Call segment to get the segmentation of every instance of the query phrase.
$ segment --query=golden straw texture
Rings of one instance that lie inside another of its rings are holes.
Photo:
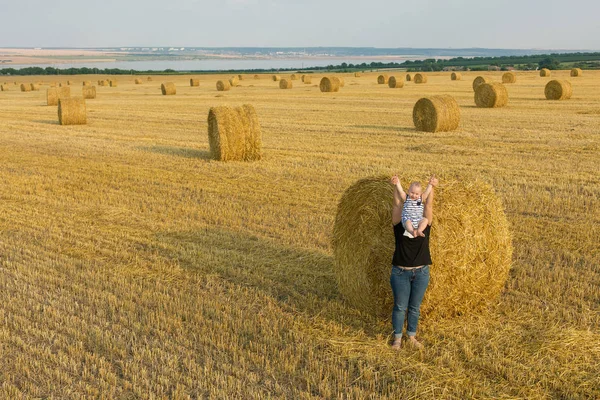
[[[190,79],[190,86],[193,87],[198,87],[199,85],[199,79],[195,79],[194,78]]]
[[[355,72],[354,75],[354,77],[361,77],[361,73],[359,72]]]
[[[331,76],[327,77],[323,77],[320,82],[319,86],[321,92],[338,92],[340,88],[340,82],[338,78],[334,76]]]
[[[572,70],[571,68],[570,76],[573,77],[578,77],[582,76],[583,72],[582,69],[578,68],[573,68]]]
[[[232,76],[229,80],[230,85],[233,87],[237,86],[239,82],[239,78],[236,76]]]
[[[406,75],[405,80],[408,81],[412,81],[412,77],[410,73],[409,73],[407,74]]]
[[[481,182],[463,181],[443,181],[435,193],[430,243],[432,260],[431,271],[431,280],[421,308],[422,315],[446,317],[480,310],[496,299],[503,289],[511,266],[512,250],[511,236],[502,205],[491,187]],[[370,314],[389,317],[393,304],[393,298],[389,284],[392,256],[394,251],[394,238],[391,218],[393,199],[393,189],[387,176],[361,179],[345,191],[339,203],[333,231],[334,270],[340,291],[353,307]]]
[[[389,88],[400,88],[404,87],[404,81],[400,79],[396,79],[394,76],[390,76],[388,80],[388,84]]]
[[[163,95],[175,95],[176,93],[176,87],[174,83],[171,82],[161,83],[161,91]]]
[[[511,71],[507,72],[505,72],[502,77],[502,83],[516,83],[517,78],[515,73]]]
[[[22,83],[20,86],[21,91],[24,92],[30,92],[31,90],[31,86],[30,84],[26,84]]]
[[[60,125],[81,125],[87,123],[86,108],[85,99],[72,97],[73,98],[60,98],[58,102],[58,117]]]
[[[302,79],[303,83],[306,84],[311,84],[312,82],[312,76],[308,75],[304,75]]]
[[[551,80],[546,84],[545,89],[545,95],[546,99],[551,100],[563,100],[570,99],[572,95],[572,86],[570,82],[565,80]]]
[[[218,82],[217,80],[216,87],[217,91],[229,91],[231,88],[230,82],[227,80],[219,80]]]
[[[84,99],[95,99],[96,97],[96,87],[94,86],[87,86],[82,88],[82,95]]]
[[[439,95],[420,99],[416,103],[413,109],[413,123],[418,131],[430,132],[449,131],[454,130],[459,126],[460,120],[460,109],[455,99],[448,95]]]
[[[272,75],[272,80],[275,81],[279,81],[281,79],[279,75]]]
[[[543,68],[540,71],[540,77],[550,77],[551,75],[551,71],[549,69]]]
[[[247,161],[260,160],[262,157],[262,145],[261,128],[254,107],[248,104],[239,107],[221,106],[210,108],[208,119],[208,135],[211,157],[216,160],[225,161]]]
[[[477,107],[486,108],[497,108],[506,106],[508,102],[508,92],[505,86],[500,83],[483,83],[477,87],[475,91],[474,97]]]
[[[91,86],[91,81],[87,80],[89,81],[84,81],[82,82],[82,86]]]
[[[472,85],[473,91],[475,91],[478,86],[484,83],[488,83],[492,82],[492,79],[488,77],[482,76],[478,76],[473,80]]]
[[[143,84],[143,80],[140,78],[136,78],[135,80],[135,84],[137,85],[139,84]]]
[[[388,75],[384,74],[378,76],[377,81],[378,84],[387,84],[388,82]]]
[[[54,106],[58,105],[59,99],[68,98],[70,97],[70,87],[61,87],[57,88],[51,88],[47,89],[47,106]]]
[[[279,88],[282,89],[290,89],[293,87],[292,80],[282,79],[279,82]]]
[[[452,72],[451,76],[451,80],[454,81],[463,79],[461,73],[456,72]]]
[[[418,73],[414,75],[413,79],[414,83],[419,84],[427,83],[427,81],[428,79],[426,74],[422,73]]]
[[[118,82],[115,80],[110,80],[109,85],[110,83],[110,87],[116,87],[118,86]]]

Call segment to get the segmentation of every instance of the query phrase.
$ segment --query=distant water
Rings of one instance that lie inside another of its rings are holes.
[[[114,68],[126,70],[148,70],[161,71],[169,69],[181,71],[239,70],[268,69],[279,69],[288,68],[299,69],[313,67],[325,67],[329,65],[338,65],[342,63],[357,64],[376,62],[399,62],[422,59],[424,57],[380,57],[358,58],[323,58],[271,59],[212,59],[163,61],[159,60],[145,61],[131,61],[66,63],[44,64],[28,64],[24,65],[10,64],[0,64],[0,68],[7,68],[11,67],[17,69],[27,67],[52,67],[61,69],[86,67],[90,68],[109,69]]]

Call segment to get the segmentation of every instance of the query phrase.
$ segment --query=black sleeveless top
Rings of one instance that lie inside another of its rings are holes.
[[[428,265],[432,264],[429,247],[429,242],[431,225],[427,226],[423,233],[424,233],[425,237],[418,237],[411,239],[404,235],[405,230],[401,222],[394,226],[395,246],[395,250],[392,262],[392,265],[407,267],[415,267],[424,265]]]

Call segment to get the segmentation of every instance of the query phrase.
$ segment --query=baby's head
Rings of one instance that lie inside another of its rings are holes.
[[[422,187],[420,183],[418,182],[412,182],[409,187],[407,195],[412,200],[416,200],[420,198],[422,193]]]

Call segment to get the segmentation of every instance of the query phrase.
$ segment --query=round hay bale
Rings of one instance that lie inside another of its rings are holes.
[[[239,80],[243,80],[243,75],[239,74],[237,76]]]
[[[231,85],[233,87],[237,86],[239,82],[239,80],[237,76],[234,76],[229,79],[230,86]]]
[[[70,87],[61,87],[59,88],[51,88],[47,89],[47,106],[57,106],[59,99],[70,98]]]
[[[361,77],[361,73],[359,72],[355,72],[354,75],[354,77]]]
[[[456,72],[452,72],[451,76],[451,80],[454,81],[461,80],[462,78],[462,77],[461,73]]]
[[[91,81],[83,81],[82,84],[82,86],[91,86],[92,82],[91,84]]]
[[[408,81],[412,81],[412,77],[411,74],[407,73],[409,74],[406,74],[405,80]]]
[[[479,76],[474,79],[472,84],[473,90],[474,92],[478,86],[484,83],[488,83],[492,82],[491,78],[483,76]]]
[[[66,84],[69,85],[73,84],[72,83],[72,81],[68,80]]]
[[[541,70],[540,68],[540,77],[550,77],[551,75],[551,74],[550,70],[546,68],[542,68]]]
[[[420,84],[427,83],[427,81],[428,79],[426,74],[422,73],[417,73],[416,75],[415,73],[413,80],[415,84]]]
[[[153,80],[152,77],[148,76],[147,79],[147,81],[152,81]]]
[[[302,78],[303,83],[306,84],[311,84],[312,82],[312,76],[308,75],[304,75]]]
[[[216,84],[217,91],[229,91],[231,88],[231,86],[228,80],[218,80]]]
[[[283,79],[282,78],[279,82],[279,88],[282,89],[291,89],[293,85],[291,80]]]
[[[291,80],[297,80],[297,75],[295,74],[291,74],[290,79]]]
[[[161,89],[162,95],[175,95],[176,93],[176,87],[174,83],[171,82],[161,83]]]
[[[117,87],[118,85],[117,81],[115,80],[110,80],[109,83],[110,87]]]
[[[0,86],[1,91],[8,91],[9,89],[8,90],[8,85],[6,84],[4,84]]]
[[[104,81],[102,80],[98,80],[97,82],[98,86],[103,86]]]
[[[460,109],[455,99],[448,95],[439,95],[420,99],[415,104],[413,111],[413,123],[418,131],[433,132],[442,132],[455,130],[459,126],[460,120]]]
[[[434,216],[431,228],[430,249],[432,258],[430,283],[422,303],[421,314],[428,317],[441,316],[447,317],[477,311],[484,308],[499,296],[506,282],[511,265],[512,253],[511,235],[503,206],[491,187],[484,183],[462,180],[445,182],[436,189],[433,207]],[[389,183],[389,176],[362,178],[345,191],[338,205],[333,232],[334,272],[341,293],[354,307],[367,313],[383,317],[390,317],[393,305],[393,297],[389,283],[394,244],[392,221],[393,188]]]
[[[378,84],[387,84],[389,79],[388,76],[389,75],[383,74],[378,76],[377,81]]]
[[[345,81],[343,77],[339,76],[336,78],[339,80],[340,84],[340,88],[345,86]]]
[[[199,79],[192,79],[194,78],[190,79],[190,86],[193,87],[198,87],[199,85]]]
[[[583,70],[579,68],[573,68],[572,70],[571,68],[570,76],[573,77],[578,77],[582,76]]]
[[[87,86],[82,88],[82,94],[84,99],[95,99],[96,97],[96,87],[94,86]]]
[[[31,91],[39,91],[40,89],[40,85],[35,83],[31,83],[30,85]]]
[[[261,160],[262,156],[262,149],[261,128],[254,107],[247,104],[239,107],[221,106],[210,108],[208,119],[208,135],[211,157],[216,160],[225,161],[230,161],[234,160],[243,161]]]
[[[545,89],[545,95],[546,99],[551,100],[563,100],[570,99],[572,95],[572,87],[570,82],[565,80],[551,80],[546,84]]]
[[[500,83],[484,83],[479,85],[475,91],[474,97],[477,107],[486,108],[497,108],[506,106],[508,102],[508,92],[505,86]]]
[[[502,83],[516,83],[516,80],[517,78],[515,73],[511,71],[507,72],[505,72],[502,77]]]
[[[136,77],[135,82],[136,85],[143,84],[143,80],[141,78],[137,78]]]
[[[272,75],[272,80],[275,81],[279,81],[281,79],[279,75]]]
[[[404,85],[404,81],[399,79],[397,80],[394,76],[390,76],[388,80],[388,84],[389,88],[403,88]]]
[[[254,77],[254,79],[260,79],[260,76],[257,74],[255,74]]]
[[[60,125],[81,125],[87,123],[86,108],[85,100],[82,98],[59,98],[58,103],[58,117]]]
[[[340,82],[338,78],[334,76],[329,76],[331,77],[323,77],[320,82],[319,86],[321,92],[338,92],[340,88]]]
[[[30,92],[31,90],[31,85],[29,84],[22,83],[20,86],[21,92]]]

